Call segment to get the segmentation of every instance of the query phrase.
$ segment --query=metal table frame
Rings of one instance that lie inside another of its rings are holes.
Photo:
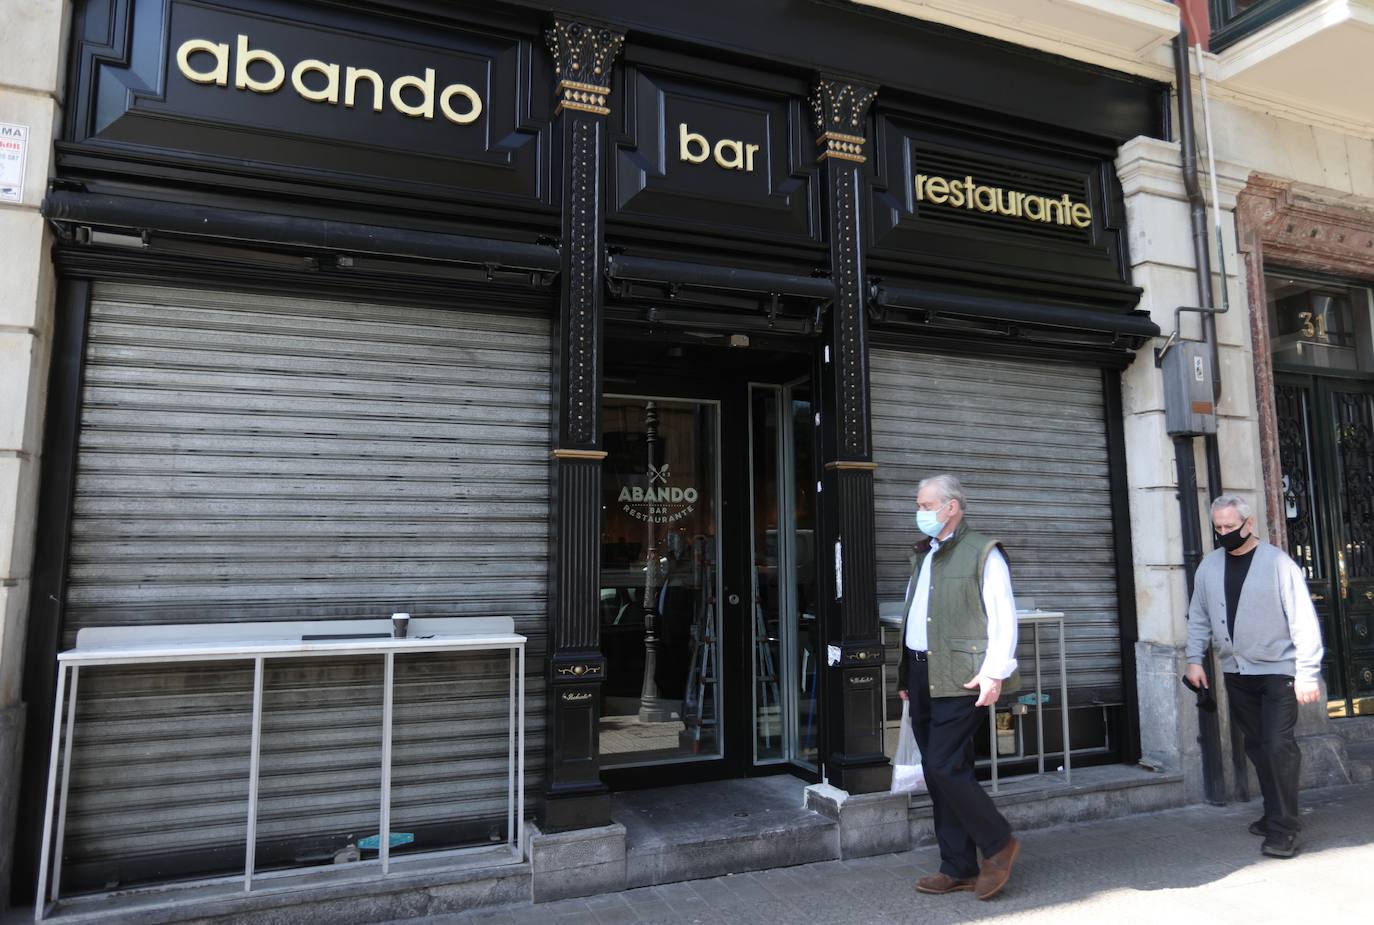
[[[90,628],[79,631],[75,647],[59,654],[42,845],[35,906],[35,921],[42,921],[49,903],[59,899],[79,679],[81,667],[252,660],[254,667],[250,769],[243,891],[253,890],[256,846],[264,672],[267,659],[382,655],[384,660],[383,733],[378,860],[383,877],[390,872],[391,778],[394,668],[396,655],[441,652],[508,651],[510,659],[507,842],[514,860],[524,858],[525,670],[525,637],[514,633],[513,620],[504,618],[424,618],[411,620],[408,638],[301,639],[306,635],[370,634],[391,633],[391,620],[346,620]],[[61,756],[61,789],[57,768]]]
[[[1071,783],[1071,758],[1064,616],[1062,612],[1033,611],[1017,613],[1018,628],[1029,625],[1032,629],[1034,660],[1038,776],[1045,774],[1045,758],[1043,713],[1044,703],[1041,654],[1040,649],[1040,626],[1053,623],[1057,625],[1058,635],[1061,727],[1063,750],[1063,768],[1065,784]],[[989,740],[992,772],[991,787],[993,793],[999,793],[998,756],[996,726],[996,705],[989,712]]]
[[[1045,762],[1043,710],[1044,706],[1042,664],[1040,646],[1040,629],[1042,625],[1056,624],[1058,633],[1059,671],[1063,753],[1063,768],[1065,783],[1071,783],[1071,756],[1068,709],[1068,693],[1064,614],[1060,611],[1017,611],[1018,632],[1021,627],[1028,626],[1032,627],[1036,707],[1038,776],[1045,774]],[[998,754],[996,736],[996,707],[989,711],[989,734],[992,793],[999,793]],[[884,612],[880,618],[880,631],[886,646],[885,634],[889,627],[900,629],[902,618],[899,602],[895,611],[889,613],[889,605],[883,604]],[[882,670],[884,717],[886,723],[886,683],[887,667],[885,663]]]

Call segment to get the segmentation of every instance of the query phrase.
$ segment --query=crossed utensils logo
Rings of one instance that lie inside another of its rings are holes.
[[[673,523],[692,513],[699,498],[699,490],[694,486],[669,486],[670,465],[666,463],[660,466],[649,463],[647,474],[648,486],[622,485],[617,499],[626,513],[639,520],[651,523]]]

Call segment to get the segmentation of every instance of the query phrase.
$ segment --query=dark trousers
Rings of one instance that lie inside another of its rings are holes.
[[[974,734],[987,728],[987,708],[975,708],[975,696],[930,698],[928,663],[907,649],[908,689],[912,729],[922,755],[923,773],[932,799],[935,831],[942,859],[940,870],[953,878],[975,877],[979,870],[977,850],[987,857],[1004,848],[1011,835],[1010,827],[974,774]]]
[[[1270,834],[1293,835],[1300,829],[1298,802],[1301,754],[1294,735],[1298,712],[1292,677],[1284,675],[1245,675],[1227,672],[1224,677],[1229,698],[1231,719],[1241,731],[1247,756],[1255,767],[1263,799],[1265,821]]]

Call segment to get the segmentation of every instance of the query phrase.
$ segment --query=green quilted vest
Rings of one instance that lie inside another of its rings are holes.
[[[987,557],[994,548],[1001,548],[998,541],[961,525],[950,538],[942,542],[932,561],[927,631],[930,690],[931,697],[977,696],[977,690],[963,687],[979,670],[986,655],[988,641],[987,620],[982,601],[982,577]],[[1019,688],[1019,673],[1014,674],[1002,684],[1005,693]],[[905,640],[905,617],[901,638]],[[906,613],[911,612],[908,599]]]

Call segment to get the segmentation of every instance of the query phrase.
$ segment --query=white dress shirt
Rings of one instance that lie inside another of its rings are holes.
[[[982,585],[982,599],[988,622],[988,646],[979,674],[993,679],[1006,679],[1017,669],[1017,661],[1015,657],[1018,635],[1013,591],[1008,563],[999,549],[994,548],[985,561]],[[908,614],[905,647],[919,652],[928,650],[927,628],[932,559],[941,542],[932,539],[930,551],[923,560],[916,579],[916,587]]]

